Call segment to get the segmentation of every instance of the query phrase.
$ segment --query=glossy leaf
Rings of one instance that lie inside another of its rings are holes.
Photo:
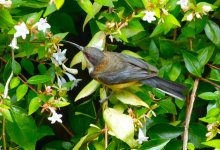
[[[59,10],[62,6],[64,4],[64,0],[54,0],[54,2],[56,6],[57,9]]]
[[[101,50],[104,50],[106,41],[106,34],[102,31],[97,32],[95,35],[94,35],[90,41],[87,46],[90,47],[95,47]]]
[[[185,64],[186,67],[189,72],[196,76],[200,77],[202,72],[202,67],[200,63],[197,58],[193,55],[187,52],[184,52],[183,55],[184,60]]]
[[[207,36],[209,39],[210,40],[219,48],[220,48],[220,29],[218,25],[214,22],[210,20],[209,20],[206,25],[205,28],[205,32]]]
[[[137,144],[137,143],[134,138],[134,126],[132,118],[130,116],[123,114],[112,108],[108,108],[104,110],[103,115],[105,121],[108,126],[109,129],[114,135],[115,136],[125,142],[131,147],[135,147]]]
[[[51,77],[46,75],[34,75],[36,76],[31,76],[33,77],[29,78],[27,82],[30,84],[38,84],[47,82],[51,80]]]
[[[1,28],[5,28],[13,26],[14,23],[12,18],[11,14],[10,14],[8,9],[0,9],[0,18],[1,22],[0,20],[0,26]]]
[[[20,81],[18,77],[13,77],[10,83],[10,87],[11,89],[17,87],[20,83]]]
[[[170,140],[168,139],[153,139],[155,140],[151,140],[143,144],[140,148],[140,150],[160,150],[164,148]]]
[[[112,0],[96,0],[94,1],[104,6],[113,7],[114,7]]]
[[[77,96],[76,95],[75,101],[79,101],[78,100],[88,96],[92,94],[94,91],[95,93],[95,90],[99,87],[100,83],[94,80],[90,81],[80,92]]]
[[[114,94],[116,98],[125,104],[127,104],[135,106],[143,106],[147,108],[149,108],[149,106],[137,96],[134,94],[128,91],[124,90],[120,90],[116,92],[114,93],[116,94]]]
[[[183,131],[183,128],[182,127],[178,127],[167,124],[157,124],[155,125],[149,129],[148,134],[151,139],[159,139],[157,138],[164,139],[169,139],[176,138],[181,135],[182,135]]]
[[[36,111],[38,110],[38,109],[41,105],[41,99],[38,97],[34,97],[30,102],[28,110],[28,115],[30,115]]]
[[[57,10],[56,7],[55,3],[50,3],[52,4],[49,4],[47,8],[46,9],[46,10],[43,15],[45,17],[49,15]]]
[[[217,100],[218,97],[219,99],[220,95],[217,94],[212,92],[205,92],[200,94],[197,96],[205,100]]]
[[[220,139],[215,139],[213,140],[212,140],[205,142],[201,143],[204,145],[209,146],[211,147],[220,149]]]
[[[215,48],[212,44],[211,46],[207,46],[209,47],[204,48],[199,51],[198,60],[199,61],[201,65],[205,66],[206,65],[213,54]]]
[[[27,84],[23,84],[19,86],[16,91],[16,96],[18,101],[22,99],[26,94],[28,90],[28,85]]]
[[[93,8],[93,6],[90,0],[77,0],[77,2],[82,9],[89,15],[92,17],[94,17]]]
[[[21,67],[19,63],[15,60],[12,60],[12,65],[11,63],[12,70],[15,75],[18,75],[21,71]]]

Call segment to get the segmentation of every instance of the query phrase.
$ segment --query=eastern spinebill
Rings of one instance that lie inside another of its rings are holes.
[[[137,85],[145,84],[152,87],[156,88],[169,95],[175,98],[180,99],[185,99],[184,92],[187,88],[185,86],[178,83],[161,78],[157,76],[158,71],[157,68],[151,65],[140,59],[124,54],[115,52],[101,51],[100,49],[93,47],[83,47],[75,43],[68,41],[62,41],[72,45],[76,47],[81,51],[82,51],[84,55],[87,62],[87,67],[89,71],[90,76],[94,79],[100,82],[106,86],[114,91],[120,89],[125,88],[132,85]]]

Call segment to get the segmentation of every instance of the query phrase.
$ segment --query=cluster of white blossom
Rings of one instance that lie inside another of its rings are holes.
[[[188,21],[192,21],[194,18],[194,16],[197,16],[195,17],[200,19],[201,17],[202,19],[201,15],[208,15],[206,14],[211,11],[212,11],[212,9],[211,5],[205,4],[202,6],[202,12],[201,14],[198,12],[194,12],[196,13],[192,12],[190,13],[186,16],[186,20]],[[181,6],[182,10],[185,12],[189,10],[190,9],[189,4],[189,0],[180,0],[176,3]]]
[[[12,40],[9,46],[13,49],[19,49],[18,45],[17,44],[17,38],[22,37],[23,40],[27,39],[26,38],[26,34],[27,36],[30,32],[29,29],[28,29],[26,24],[23,22],[19,24],[14,26],[14,27],[16,31]],[[41,18],[32,28],[37,27],[39,31],[47,32],[45,31],[51,27],[47,22],[46,17],[45,19]]]

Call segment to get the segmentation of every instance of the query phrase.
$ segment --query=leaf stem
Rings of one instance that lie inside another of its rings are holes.
[[[195,100],[197,90],[199,82],[199,80],[200,79],[196,78],[194,84],[192,92],[190,97],[189,102],[187,105],[186,116],[184,128],[183,143],[183,150],[187,150],[188,137],[188,133],[189,125],[191,117],[193,107]]]
[[[105,149],[107,149],[108,145],[108,127],[106,123],[105,124]]]
[[[5,117],[2,117],[2,132],[3,146],[4,150],[7,150],[6,138],[5,133]]]
[[[200,80],[201,80],[210,84],[214,86],[219,89],[220,89],[220,85],[217,84],[207,79],[201,77]]]

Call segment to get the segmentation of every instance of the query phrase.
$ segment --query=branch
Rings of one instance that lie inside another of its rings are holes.
[[[201,80],[210,84],[214,86],[219,89],[220,89],[220,85],[217,84],[207,79],[201,77],[200,80]]]
[[[190,98],[188,106],[186,112],[186,118],[184,128],[183,143],[183,150],[187,150],[188,137],[188,133],[189,125],[191,117],[193,107],[195,99],[198,86],[199,82],[199,79],[198,78],[196,79],[195,80],[192,92]]]
[[[210,66],[208,67],[213,68],[217,70],[220,70],[220,67],[218,66],[213,65],[211,64],[207,64],[207,66]]]

